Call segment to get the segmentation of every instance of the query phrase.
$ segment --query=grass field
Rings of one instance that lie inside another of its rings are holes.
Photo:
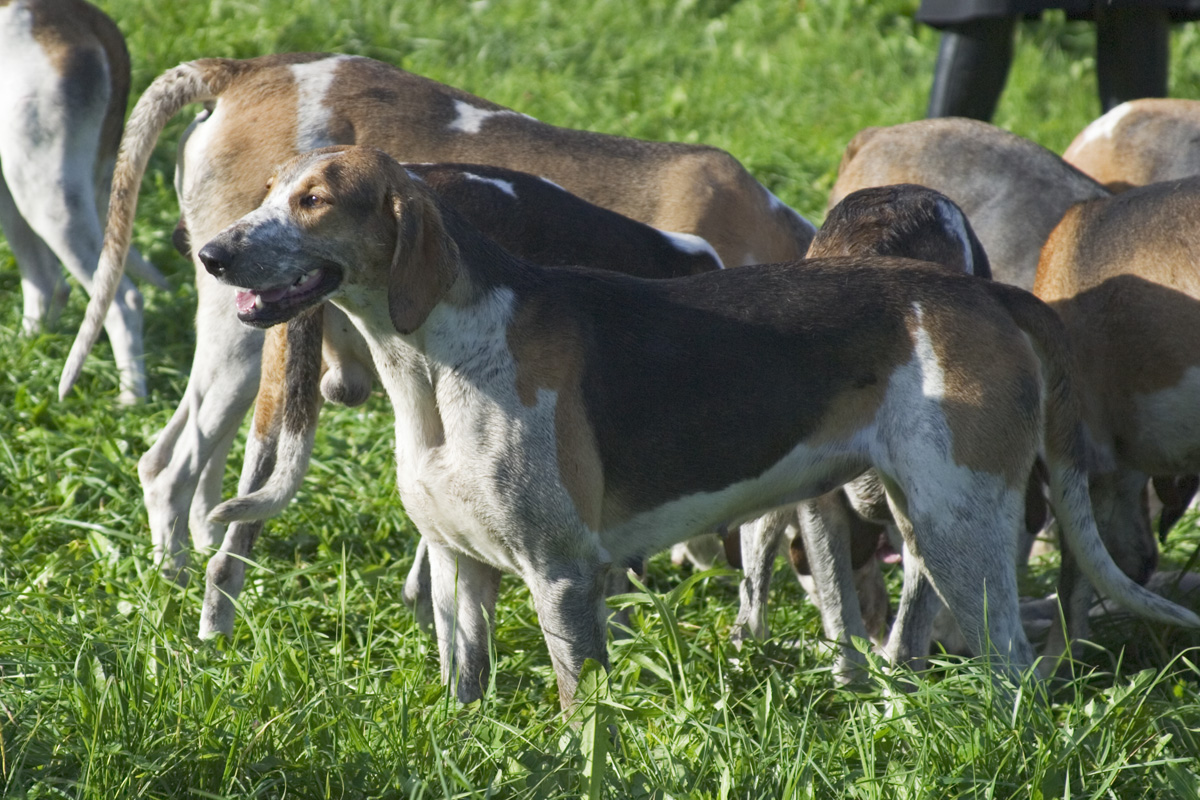
[[[611,644],[611,681],[598,681],[577,728],[559,717],[552,669],[528,595],[515,579],[506,582],[495,622],[495,673],[490,693],[476,706],[462,708],[439,687],[436,649],[403,608],[399,594],[417,535],[394,493],[389,407],[381,396],[356,410],[326,408],[311,471],[298,500],[266,530],[242,600],[235,640],[225,646],[196,640],[203,558],[194,557],[189,588],[167,584],[153,569],[135,465],[182,395],[192,351],[195,296],[191,267],[169,247],[177,212],[171,187],[174,146],[187,114],[167,128],[143,188],[135,241],[170,276],[170,291],[146,290],[150,402],[131,410],[115,407],[116,379],[105,344],[98,348],[79,390],[59,403],[56,381],[85,301],[77,289],[59,329],[33,339],[19,338],[19,277],[10,251],[0,238],[0,615],[0,792],[14,798],[470,797],[751,798],[1200,798],[1200,658],[1195,650],[1170,658],[1173,642],[1148,629],[1135,652],[1089,654],[1091,673],[1055,687],[1049,705],[1030,687],[998,693],[985,669],[971,663],[936,669],[905,694],[880,672],[873,691],[854,693],[835,688],[815,611],[782,572],[771,599],[774,640],[736,652],[727,643],[737,599],[735,573],[689,574],[656,557],[643,592],[618,599],[633,609],[635,636]],[[728,149],[781,198],[818,222],[845,142],[860,128],[923,116],[937,38],[911,21],[916,0],[592,0],[482,0],[470,3],[287,0],[182,2],[103,0],[130,42],[136,96],[163,69],[199,56],[245,56],[293,49],[369,54],[559,124],[647,138],[701,141]],[[1090,28],[1052,16],[1021,31],[1015,67],[995,122],[1058,151],[1097,113]],[[1191,27],[1174,33],[1172,94],[1200,98],[1200,36]],[[1200,545],[1200,531],[1190,517],[1178,526],[1166,557],[1180,561]],[[1045,591],[1054,575],[1046,564],[1023,576],[1031,590]]]

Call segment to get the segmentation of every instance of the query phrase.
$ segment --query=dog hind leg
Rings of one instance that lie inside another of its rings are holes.
[[[798,505],[799,527],[816,593],[815,599],[821,614],[825,634],[838,648],[834,674],[841,683],[850,683],[861,675],[866,660],[853,644],[853,638],[868,639],[868,634],[855,585],[855,576],[852,562],[850,509],[842,491],[838,490]]]
[[[259,378],[263,334],[235,321],[232,292],[201,271],[197,275],[199,302],[197,317],[197,346],[191,374],[181,407],[139,465],[145,502],[149,516],[157,563],[169,577],[178,577],[185,565],[189,515],[204,471],[211,467],[219,476],[224,468],[224,443],[233,437],[252,404]],[[210,536],[214,542],[222,537]]]
[[[0,173],[0,226],[14,254],[21,276],[23,303],[22,332],[29,337],[53,325],[66,303],[69,289],[63,278],[57,257],[22,217],[3,178]]]
[[[42,87],[44,94],[35,96],[29,109],[15,116],[23,124],[0,126],[0,159],[9,191],[20,214],[65,267],[90,295],[103,240],[93,183],[94,164],[107,97],[107,90],[88,95],[86,104],[60,86]],[[142,296],[130,280],[124,277],[120,283],[113,305],[106,314],[104,326],[120,373],[122,403],[131,403],[146,395],[142,323]]]
[[[795,514],[793,506],[774,510],[740,527],[740,537],[744,577],[739,585],[740,602],[739,611],[731,633],[732,642],[738,647],[749,637],[764,641],[769,635],[767,616],[768,593],[781,538],[787,526]]]

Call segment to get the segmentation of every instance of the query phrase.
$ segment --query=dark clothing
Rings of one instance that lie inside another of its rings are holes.
[[[1048,8],[1065,9],[1070,16],[1092,19],[1096,24],[1097,80],[1102,113],[1128,100],[1144,97],[1164,97],[1167,93],[1169,58],[1169,24],[1175,20],[1200,18],[1200,0],[1060,0],[1056,3],[1021,0],[922,0],[916,19],[942,30],[927,117],[960,116],[990,121],[1007,77],[1012,60],[1014,28],[1022,15],[1036,16]]]
[[[1049,2],[1042,0],[921,0],[915,19],[933,27],[944,27],[974,20],[1006,17],[1037,16],[1047,9],[1061,9],[1072,19],[1096,19],[1096,9],[1108,10],[1126,8],[1143,10],[1164,9],[1172,23],[1200,19],[1200,0],[1053,0]]]

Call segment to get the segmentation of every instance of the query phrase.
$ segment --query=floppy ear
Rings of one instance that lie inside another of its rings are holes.
[[[397,332],[407,334],[417,330],[454,282],[458,273],[458,247],[446,234],[437,205],[426,193],[419,191],[395,192],[389,194],[397,229],[397,236],[388,279],[388,300],[390,317]]]

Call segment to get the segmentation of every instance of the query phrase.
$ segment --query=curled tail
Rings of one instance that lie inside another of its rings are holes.
[[[155,145],[167,122],[186,105],[216,99],[241,70],[240,62],[222,59],[206,59],[182,64],[160,75],[139,99],[125,127],[114,170],[104,242],[84,320],[73,344],[60,379],[59,395],[62,399],[78,379],[85,359],[98,338],[124,272],[126,258],[129,251],[140,183]]]
[[[996,296],[1009,312],[1016,323],[1030,338],[1041,361],[1046,390],[1045,460],[1049,478],[1051,503],[1075,562],[1094,587],[1122,607],[1145,618],[1178,626],[1200,628],[1200,618],[1190,611],[1145,588],[1126,576],[1113,560],[1102,542],[1094,517],[1088,489],[1088,454],[1081,414],[1081,401],[1073,383],[1073,355],[1069,349],[1066,329],[1053,311],[1031,294],[1003,284],[992,284]]]
[[[321,400],[320,381],[324,305],[319,307],[269,331],[264,345],[262,379],[256,402],[251,437],[255,447],[248,447],[239,496],[217,506],[208,517],[214,522],[229,523],[269,519],[281,512],[297,492],[309,465]]]

